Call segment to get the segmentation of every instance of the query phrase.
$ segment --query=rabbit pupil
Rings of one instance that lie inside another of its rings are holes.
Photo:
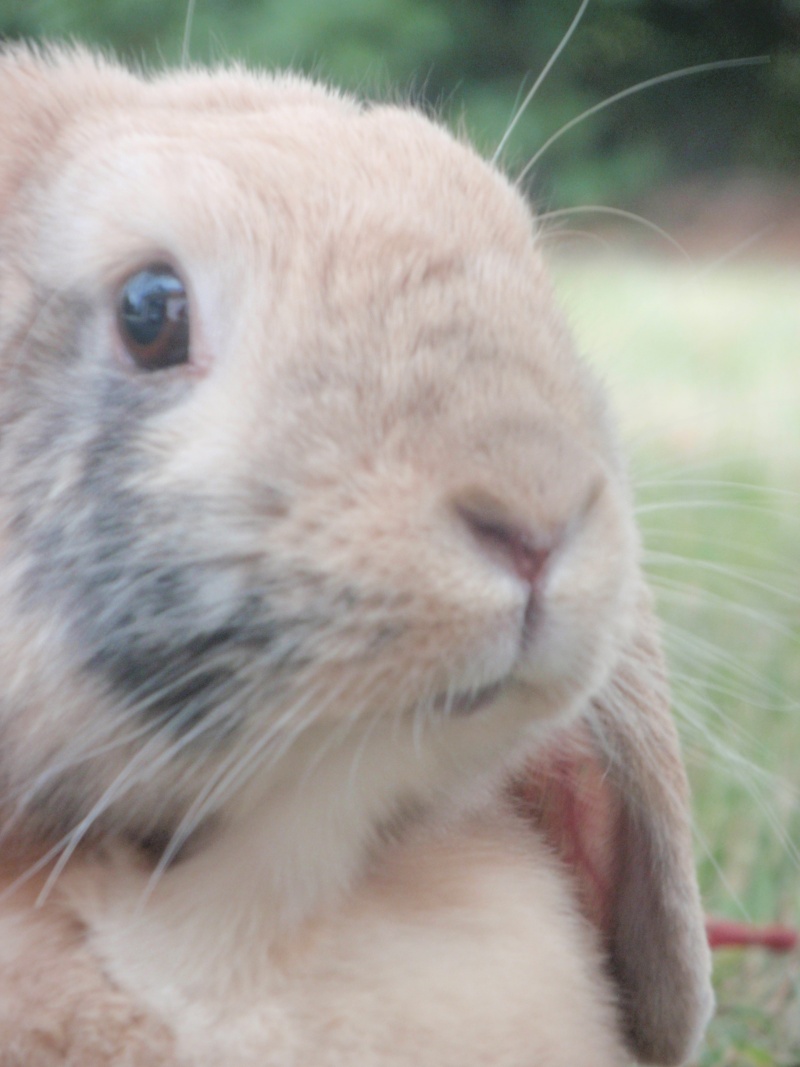
[[[158,370],[186,363],[189,358],[188,298],[183,283],[171,268],[163,265],[155,265],[136,272],[124,283],[119,297],[117,319],[119,332],[126,350],[137,366],[147,370]]]

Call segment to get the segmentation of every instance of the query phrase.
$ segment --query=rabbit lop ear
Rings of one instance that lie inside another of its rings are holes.
[[[649,595],[642,591],[634,632],[611,678],[577,725],[569,729],[516,783],[514,792],[526,815],[538,825],[576,875],[582,909],[601,930],[611,976],[616,983],[629,1046],[639,1062],[672,1066],[684,1063],[702,1036],[714,1004],[710,980],[710,959],[693,862],[688,786],[670,709],[668,688]]]

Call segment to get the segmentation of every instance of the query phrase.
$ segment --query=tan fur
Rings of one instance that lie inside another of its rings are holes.
[[[368,107],[297,78],[269,79],[238,70],[178,73],[148,80],[82,53],[11,51],[0,57],[0,748],[6,856],[0,915],[0,1064],[156,1064],[243,1067],[483,1067],[622,1067],[632,1052],[647,1062],[683,1063],[709,1016],[708,960],[692,864],[687,795],[649,602],[642,585],[628,486],[600,388],[577,358],[551,295],[528,207],[502,176],[436,125],[409,109]],[[143,373],[128,361],[114,322],[115,293],[131,274],[154,261],[171,263],[186,284],[191,312],[191,365]],[[562,809],[545,803],[550,745],[595,768],[609,796],[601,866],[614,891],[595,909],[551,844]],[[183,696],[185,716],[174,729],[139,688],[189,649],[188,686],[216,667],[226,684],[211,711]],[[530,585],[510,552],[518,532],[548,554],[543,577]],[[162,871],[151,840],[197,828]]]

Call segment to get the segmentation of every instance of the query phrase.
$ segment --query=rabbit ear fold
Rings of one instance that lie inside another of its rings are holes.
[[[629,1047],[638,1060],[647,1064],[676,1065],[684,1063],[701,1037],[714,1004],[710,981],[710,959],[693,862],[688,787],[670,707],[662,657],[648,595],[642,594],[635,632],[610,681],[579,723],[556,742],[553,749],[533,765],[514,789],[528,817],[533,819],[576,874],[581,904],[589,918],[600,928],[608,956],[609,970],[617,986]]]
[[[0,163],[0,220],[6,214],[16,193],[36,164],[38,158],[53,142],[57,135],[58,117],[53,104],[46,63],[34,53],[21,46],[9,46],[0,51]]]
[[[59,145],[62,135],[77,111],[93,98],[101,100],[108,94],[111,73],[117,82],[130,78],[125,72],[109,66],[82,48],[43,47],[39,49],[17,44],[0,47],[0,220],[9,209],[17,193],[40,166],[44,157]]]

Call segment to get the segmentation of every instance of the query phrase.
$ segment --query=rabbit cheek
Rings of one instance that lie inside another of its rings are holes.
[[[150,422],[185,396],[189,385],[179,381],[154,383],[106,363],[98,366],[92,308],[82,302],[47,300],[23,349],[14,353],[19,372],[15,383],[13,411],[0,413],[5,436],[1,467],[8,554],[14,557],[17,598],[30,619],[60,615],[68,636],[70,661],[110,691],[111,703],[163,721],[170,705],[179,709],[173,723],[180,732],[190,729],[230,684],[231,671],[224,654],[243,640],[268,645],[273,631],[252,601],[232,594],[214,615],[204,610],[202,591],[209,582],[220,585],[216,567],[194,562],[203,549],[190,536],[207,522],[205,502],[194,498],[162,505],[146,490],[153,477],[154,459],[143,444]],[[198,662],[212,666],[189,669]]]

